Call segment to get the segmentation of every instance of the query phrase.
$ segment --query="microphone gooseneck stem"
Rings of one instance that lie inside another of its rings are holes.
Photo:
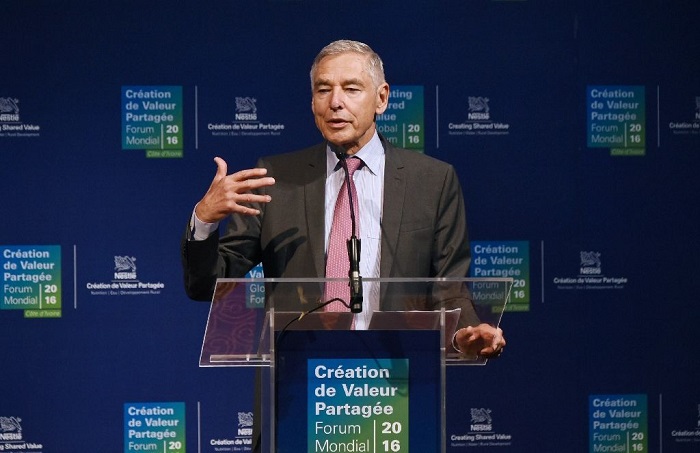
[[[359,266],[361,253],[361,244],[360,240],[356,235],[356,226],[355,209],[353,201],[350,176],[346,160],[347,156],[345,153],[335,152],[340,161],[345,173],[345,177],[348,194],[352,232],[351,237],[347,241],[348,256],[350,265],[349,271],[350,301],[350,309],[352,313],[362,313],[363,298],[362,279]]]
[[[352,196],[351,183],[347,161],[347,154],[340,152],[336,152],[336,155],[339,160],[344,171],[345,177],[345,184],[347,191],[350,211],[351,223],[352,232],[351,237],[356,238],[356,223],[354,201]]]
[[[348,252],[350,264],[349,274],[350,282],[350,309],[352,313],[361,313],[363,301],[362,280],[360,273],[359,267],[361,248],[360,239],[354,236],[347,241]]]

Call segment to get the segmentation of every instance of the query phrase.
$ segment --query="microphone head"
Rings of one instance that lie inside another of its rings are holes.
[[[329,143],[329,145],[331,149],[339,160],[341,161],[347,158],[347,154],[343,148]]]

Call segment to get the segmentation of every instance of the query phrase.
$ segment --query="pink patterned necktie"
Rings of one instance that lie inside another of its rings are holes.
[[[333,217],[326,261],[326,278],[348,278],[350,266],[347,247],[347,240],[352,236],[352,225],[346,178],[343,183],[338,194]],[[352,201],[356,222],[356,236],[359,236],[360,223],[359,218],[357,193],[353,178],[354,173],[363,163],[361,159],[353,157],[346,159],[350,184],[350,190],[352,194]],[[348,280],[336,282],[330,282],[326,284],[325,295],[325,302],[334,298],[339,298],[349,304],[350,290]],[[325,307],[325,311],[350,311],[347,307],[337,300]]]

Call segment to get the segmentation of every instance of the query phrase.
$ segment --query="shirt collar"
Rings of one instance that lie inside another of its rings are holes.
[[[360,158],[364,162],[364,166],[368,168],[372,174],[377,174],[380,168],[381,162],[384,158],[384,149],[380,139],[376,130],[368,143],[364,146],[355,154],[352,156]],[[329,176],[341,167],[339,160],[328,144],[326,148],[327,160],[327,176]]]

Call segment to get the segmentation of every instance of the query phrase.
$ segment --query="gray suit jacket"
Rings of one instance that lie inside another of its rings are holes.
[[[262,213],[255,217],[231,216],[222,235],[213,235],[205,241],[189,241],[189,227],[182,241],[182,258],[186,291],[192,299],[211,300],[216,279],[220,277],[242,277],[253,267],[262,261],[265,278],[284,278],[323,277],[325,272],[324,229],[324,207],[326,168],[326,142],[300,151],[263,158],[259,162],[276,181],[275,185],[260,191],[271,196],[272,202],[256,206]],[[422,154],[393,147],[382,138],[386,154],[380,266],[380,277],[467,277],[470,261],[470,254],[462,190],[453,166]],[[405,298],[405,294],[417,292],[409,285],[382,287],[381,309],[390,310],[413,309],[435,309],[429,298]],[[465,313],[464,297],[446,305],[463,307],[462,325],[479,323],[469,303]],[[308,287],[304,299],[315,301],[321,292]]]

